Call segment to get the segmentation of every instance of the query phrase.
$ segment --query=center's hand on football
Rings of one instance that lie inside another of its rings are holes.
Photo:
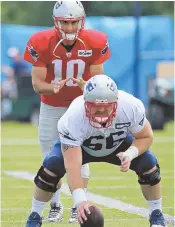
[[[123,172],[127,172],[129,170],[131,163],[130,159],[128,158],[130,157],[124,156],[124,152],[121,152],[116,155],[121,161],[120,171]]]
[[[77,207],[78,214],[77,218],[78,216],[78,222],[81,224],[83,224],[84,221],[87,221],[87,218],[85,212],[85,210],[87,214],[90,214],[91,213],[89,209],[89,208],[91,205],[88,201],[84,201],[84,202],[79,203]]]
[[[80,79],[76,79],[72,77],[70,78],[73,82],[77,83],[78,86],[83,90],[86,83],[86,81],[84,81],[81,77]]]
[[[53,83],[53,90],[55,94],[59,92],[66,83],[66,82],[70,80],[70,78],[67,78],[67,79],[55,81]]]

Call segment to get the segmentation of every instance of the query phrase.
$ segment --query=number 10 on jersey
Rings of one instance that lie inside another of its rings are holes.
[[[63,72],[63,61],[58,59],[55,60],[51,62],[54,64],[54,70],[55,78],[52,82],[60,80],[61,80],[64,78],[62,77],[65,73],[66,77],[66,78],[73,77],[77,78],[78,79],[82,78],[82,76],[85,70],[85,63],[84,61],[80,59],[72,60],[68,61],[66,64],[65,70]],[[77,86],[77,84],[72,81],[69,81],[65,84],[68,86]]]

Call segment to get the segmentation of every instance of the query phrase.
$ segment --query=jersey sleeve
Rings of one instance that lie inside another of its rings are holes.
[[[65,118],[66,115],[59,120],[57,128],[58,128],[59,137],[61,142],[61,143],[74,146],[81,146],[83,142],[83,139],[80,133],[78,133],[78,129],[75,123],[75,128],[71,123],[70,125],[71,119],[65,119]]]
[[[92,57],[91,62],[92,65],[96,65],[104,63],[111,55],[109,45],[108,39],[106,34],[105,33],[94,30],[90,30],[88,36],[89,36],[89,40],[91,48],[93,49],[93,53]]]
[[[69,107],[65,114],[64,114],[58,122],[57,129],[58,127],[59,136],[61,143],[62,143],[74,146],[80,146],[83,144],[84,138],[84,132],[82,129],[83,122],[82,118],[82,114],[81,111],[77,110],[77,106],[79,102],[80,101],[76,100],[80,98],[76,98]]]
[[[43,56],[43,50],[42,50],[44,43],[42,43],[42,41],[36,34],[32,36],[28,42],[24,53],[24,60],[30,63],[35,66],[42,67],[46,67],[47,64],[46,63]]]
[[[141,131],[144,127],[146,122],[145,112],[145,108],[143,104],[140,100],[136,99],[137,101],[135,106],[133,110],[133,121],[131,122],[131,126],[129,128],[130,132],[133,133],[137,133]]]
[[[104,63],[111,55],[108,40],[107,42],[107,37],[106,39],[102,47],[102,48],[97,49],[95,52],[96,52],[94,57],[92,61],[92,65],[96,65]]]

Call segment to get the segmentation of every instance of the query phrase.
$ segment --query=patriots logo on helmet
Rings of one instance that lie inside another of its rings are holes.
[[[89,92],[93,90],[94,88],[91,82],[88,82],[86,86],[86,90]]]
[[[117,88],[116,87],[114,83],[111,83],[110,89],[113,91]]]
[[[142,119],[139,123],[139,125],[143,126],[143,124],[145,116],[143,114],[143,118]]]
[[[57,9],[62,5],[62,1],[60,1],[56,3],[55,8],[56,9]]]
[[[30,43],[28,47],[27,45],[28,50],[30,53],[30,54],[35,62],[36,62],[39,57],[39,56],[32,46],[31,45]]]

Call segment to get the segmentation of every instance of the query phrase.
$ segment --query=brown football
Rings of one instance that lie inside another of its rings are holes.
[[[89,216],[86,212],[87,220],[88,221],[84,221],[84,223],[79,226],[84,227],[104,227],[104,217],[100,209],[96,206],[93,205],[89,207],[89,208],[91,212],[91,213]]]

